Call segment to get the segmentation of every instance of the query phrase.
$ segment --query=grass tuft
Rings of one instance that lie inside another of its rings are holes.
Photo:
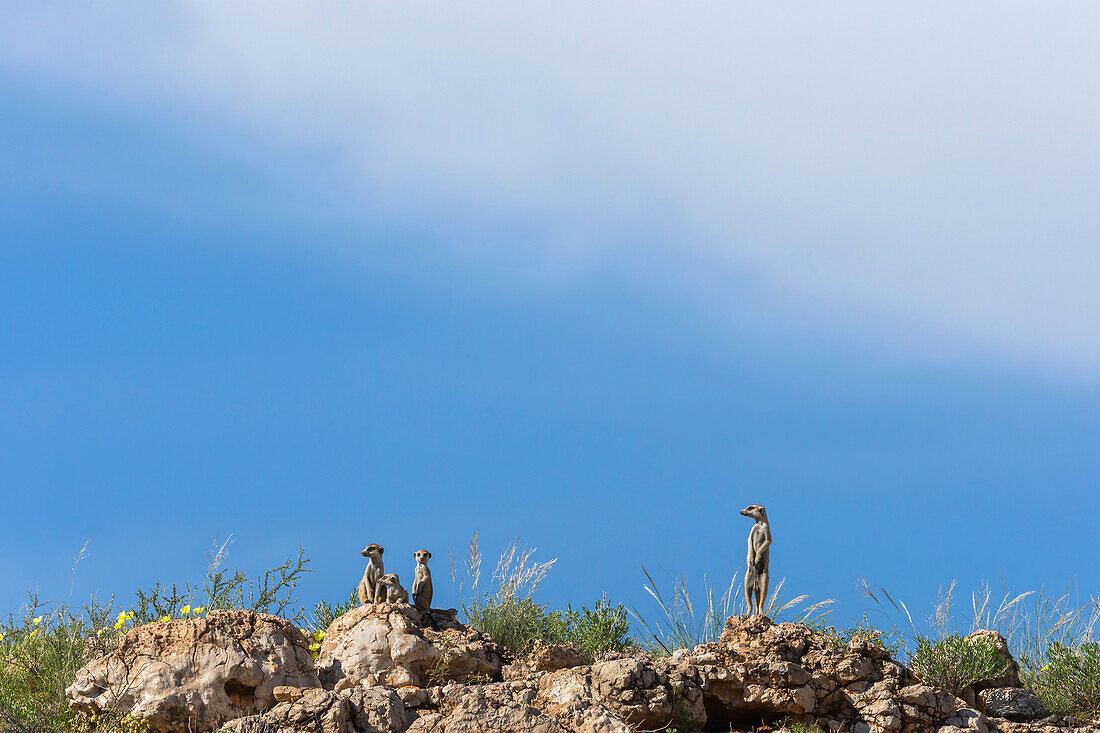
[[[463,613],[469,625],[488,634],[499,644],[518,655],[528,654],[537,644],[568,644],[582,653],[589,662],[598,660],[607,653],[624,649],[630,644],[627,612],[622,605],[612,605],[604,596],[591,607],[584,606],[577,612],[569,605],[563,610],[551,610],[548,604],[536,602],[533,596],[557,560],[538,562],[534,559],[535,548],[521,548],[518,539],[501,553],[487,590],[480,587],[480,570],[483,560],[479,545],[479,538],[476,532],[470,543],[465,564],[467,578],[459,583],[452,563],[452,575],[460,589],[469,581],[472,599],[462,604]]]

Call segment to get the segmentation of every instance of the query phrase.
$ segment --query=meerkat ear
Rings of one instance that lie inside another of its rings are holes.
[[[380,545],[378,549],[379,555],[383,555],[384,553],[384,548],[382,547]]]
[[[433,554],[429,551],[427,551],[427,558],[430,559],[431,559],[432,555]]]

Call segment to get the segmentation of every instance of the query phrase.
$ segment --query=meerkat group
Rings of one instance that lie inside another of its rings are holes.
[[[742,509],[740,514],[756,521],[748,536],[747,566],[745,578],[745,591],[746,605],[752,615],[762,615],[765,607],[769,581],[769,549],[772,542],[771,530],[766,511],[762,505],[755,504]],[[358,597],[361,605],[377,603],[410,603],[410,593],[401,585],[398,574],[385,572],[383,560],[384,547],[375,543],[366,546],[360,553],[369,560],[358,590]],[[421,612],[430,612],[433,593],[431,573],[427,564],[432,555],[427,549],[420,549],[413,554],[416,564],[411,592],[411,604]]]
[[[368,564],[358,587],[358,598],[361,605],[379,603],[410,603],[410,593],[401,585],[398,575],[394,573],[386,573],[383,560],[384,548],[376,543],[368,544],[360,554],[368,559]],[[430,611],[433,592],[431,573],[427,563],[432,554],[426,549],[419,549],[414,554],[416,565],[412,590],[412,605],[422,612]]]

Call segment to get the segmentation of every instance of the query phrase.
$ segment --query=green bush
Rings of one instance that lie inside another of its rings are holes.
[[[565,643],[567,639],[567,622],[561,611],[549,611],[547,605],[538,603],[528,597],[497,596],[486,594],[462,608],[469,624],[492,637],[494,641],[518,655],[528,654],[537,642],[550,643]]]
[[[462,604],[463,613],[468,624],[492,637],[496,642],[518,655],[528,654],[538,643],[549,644],[563,643],[574,647],[592,662],[609,652],[625,649],[630,643],[626,607],[611,605],[605,597],[596,603],[593,608],[584,607],[578,612],[567,606],[565,610],[551,610],[548,604],[539,604],[532,596],[556,561],[538,562],[534,560],[534,549],[520,547],[518,539],[501,553],[491,579],[489,590],[479,590],[482,560],[478,536],[476,532],[470,542],[465,564],[466,578],[473,592],[473,599]],[[452,558],[452,574],[461,594],[464,583],[460,583],[455,575]]]
[[[1025,680],[1041,699],[1050,711],[1061,714],[1072,714],[1092,718],[1100,717],[1100,642],[1087,642],[1072,646],[1053,641],[1046,650],[1045,663]]]
[[[936,641],[922,636],[917,638],[916,647],[911,659],[911,666],[926,684],[942,687],[955,694],[971,684],[980,680],[999,677],[1007,673],[1012,663],[999,653],[994,643],[989,638],[977,637],[971,638],[950,634]]]
[[[490,635],[496,642],[518,655],[528,654],[537,644],[568,644],[582,653],[588,661],[595,661],[609,652],[623,650],[630,645],[626,608],[620,605],[614,606],[605,598],[598,601],[592,609],[583,606],[580,612],[574,611],[570,605],[564,610],[550,610],[547,604],[540,604],[529,598],[484,595],[464,606],[465,617],[471,626]]]
[[[109,626],[112,607],[92,602],[81,610],[64,604],[52,609],[32,594],[21,617],[11,617],[0,626],[0,729],[8,733],[40,733],[46,731],[75,730],[81,721],[68,708],[64,690],[75,678],[77,671],[89,661],[111,650],[118,641],[115,633]],[[123,720],[101,720],[100,731],[122,730]]]
[[[621,651],[630,646],[630,630],[626,608],[622,605],[612,605],[605,596],[596,603],[592,610],[584,606],[579,614],[568,608],[566,616],[569,623],[567,642],[579,650],[591,661],[597,660],[612,652]]]

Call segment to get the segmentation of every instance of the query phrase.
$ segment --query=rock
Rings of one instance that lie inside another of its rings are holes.
[[[396,693],[406,707],[407,708],[418,708],[423,706],[428,702],[429,696],[428,690],[419,687],[409,686],[397,688]]]
[[[372,604],[358,607],[336,619],[327,630],[317,663],[321,683],[328,689],[342,690],[362,686],[383,685],[393,687],[422,686],[430,680],[463,680],[475,676],[489,680],[500,679],[505,653],[489,637],[459,623],[450,615],[440,611],[431,611],[431,621],[435,626],[424,626],[425,616],[408,604]]]
[[[726,621],[719,643],[725,657],[733,661],[759,660],[764,659],[779,661],[799,662],[810,648],[813,640],[813,632],[807,627],[789,623],[775,624],[765,616],[729,616]]]
[[[262,715],[251,716],[232,721],[224,726],[223,730],[228,733],[404,733],[410,723],[405,709],[395,691],[377,687],[368,689],[359,689],[337,693],[329,690],[313,689],[305,690],[292,701],[282,702]]]
[[[573,647],[563,644],[538,644],[529,655],[505,666],[502,673],[504,681],[511,681],[538,678],[541,674],[585,665],[586,661],[583,655]]]
[[[978,630],[968,636],[967,640],[985,639],[991,642],[1000,656],[1009,662],[1009,668],[1006,673],[998,677],[980,680],[971,684],[971,688],[976,694],[986,689],[1010,687],[1022,687],[1019,675],[1019,666],[1010,653],[1006,639],[999,632],[988,630]]]
[[[1004,718],[1016,722],[1023,722],[1035,720],[1049,716],[1049,712],[1039,698],[1031,691],[1024,688],[1005,687],[985,689],[978,693],[979,703],[986,714],[992,717]]]
[[[202,618],[148,624],[131,629],[120,641],[118,649],[82,668],[66,692],[71,709],[87,715],[100,714],[117,706],[145,719],[153,730],[163,733],[186,733],[193,730],[212,730],[224,721],[266,711],[276,704],[275,688],[315,688],[320,686],[306,638],[291,622],[273,616],[240,610],[217,610]]]
[[[603,661],[590,666],[566,669],[548,674],[539,680],[538,704],[556,716],[571,728],[618,730],[620,723],[633,730],[649,729],[654,730],[664,727],[702,727],[706,722],[702,693],[693,670],[687,676],[667,662],[628,657],[623,659]],[[601,717],[600,727],[593,721]]]
[[[510,733],[569,733],[555,718],[531,705],[535,690],[512,683],[493,683],[475,686],[455,685],[445,688],[438,712],[422,714],[408,729],[408,733],[487,733],[491,731],[506,731]],[[606,733],[630,733],[625,729]]]

